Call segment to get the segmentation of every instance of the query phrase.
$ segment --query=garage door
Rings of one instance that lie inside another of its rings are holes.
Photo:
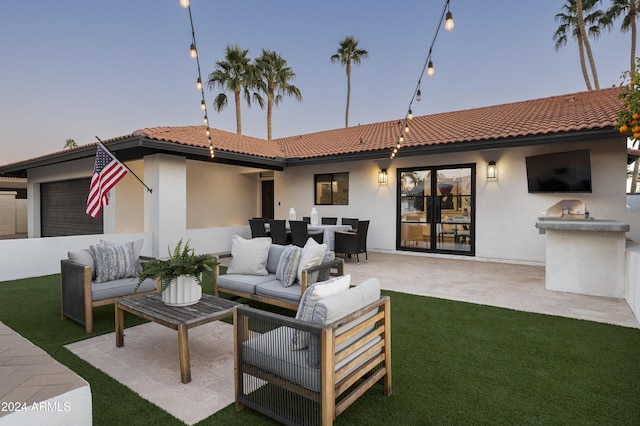
[[[90,178],[46,183],[41,184],[41,237],[98,234],[103,234],[103,220],[102,215],[94,219],[86,213],[86,204],[90,183]]]

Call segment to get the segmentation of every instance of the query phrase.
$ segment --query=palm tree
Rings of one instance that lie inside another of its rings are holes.
[[[241,101],[241,95],[243,95],[248,105],[251,106],[251,95],[250,90],[252,87],[253,69],[250,60],[247,56],[249,51],[241,48],[236,44],[235,46],[227,45],[225,51],[225,60],[216,62],[214,71],[210,75],[207,83],[209,88],[213,90],[218,85],[223,91],[218,93],[214,100],[214,105],[217,112],[221,112],[228,103],[228,99],[226,93],[227,90],[233,92],[235,104],[236,116],[236,128],[237,134],[242,134]]]
[[[592,90],[591,81],[587,69],[585,59],[585,52],[586,52],[593,78],[595,88],[599,90],[599,85],[595,63],[588,38],[590,36],[596,39],[600,34],[601,27],[606,26],[606,16],[604,12],[600,10],[593,10],[596,5],[601,0],[567,0],[567,4],[562,6],[564,13],[556,14],[555,19],[561,23],[553,36],[556,51],[567,43],[568,36],[571,35],[577,40],[578,44],[582,73],[588,90]]]
[[[63,148],[64,149],[69,149],[75,147],[77,147],[77,144],[74,139],[67,139]]]
[[[272,140],[272,117],[273,105],[278,105],[283,99],[283,95],[295,96],[298,101],[302,101],[302,96],[299,89],[288,82],[295,78],[295,74],[284,59],[277,53],[263,48],[261,56],[255,59],[254,64],[255,78],[254,83],[256,88],[267,96],[267,140]],[[261,107],[263,107],[263,101],[260,95],[256,95],[260,102]]]
[[[339,62],[346,67],[347,83],[347,96],[345,118],[345,127],[348,127],[351,85],[350,79],[351,73],[351,64],[359,65],[362,61],[368,57],[368,53],[366,50],[358,48],[359,39],[358,41],[352,36],[347,36],[340,42],[340,46],[334,55],[332,55],[330,59],[332,63]]]
[[[621,30],[624,34],[631,29],[631,41],[630,64],[630,69],[631,73],[635,73],[636,59],[636,43],[637,31],[636,22],[638,9],[640,8],[640,0],[612,0],[612,6],[606,11],[607,22],[607,26],[611,27],[614,20],[623,15]]]

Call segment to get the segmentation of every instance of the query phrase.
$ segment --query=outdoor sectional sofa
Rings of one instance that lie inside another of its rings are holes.
[[[310,425],[315,424],[329,425],[367,390],[381,381],[384,395],[391,396],[391,352],[390,297],[380,295],[380,285],[377,279],[371,278],[350,289],[350,275],[312,285],[306,292],[295,318],[260,310],[243,305],[238,307],[234,315],[234,352],[236,411],[246,406],[286,424]],[[344,284],[346,279],[346,287],[330,290],[320,288]],[[316,299],[308,294],[317,291]]]
[[[226,273],[221,275],[217,266],[214,272],[214,295],[228,294],[253,300],[297,311],[301,297],[309,285],[317,281],[323,281],[333,276],[344,275],[344,259],[336,259],[334,252],[326,250],[326,245],[320,245],[310,238],[308,242],[302,250],[297,268],[293,266],[282,274],[278,273],[283,270],[283,255],[287,256],[297,249],[293,246],[272,244],[270,238],[264,237],[247,240],[234,236],[232,243],[232,252],[233,260]],[[314,262],[305,262],[305,250],[313,250],[321,255],[319,263],[312,266]],[[249,262],[250,266],[245,265],[238,267],[236,261],[244,263]],[[285,285],[282,278],[289,282]],[[255,247],[247,248],[250,244]]]

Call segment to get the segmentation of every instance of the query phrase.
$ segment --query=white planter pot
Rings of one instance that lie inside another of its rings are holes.
[[[176,280],[172,281],[170,285],[165,288],[162,292],[162,299],[164,303],[170,306],[186,306],[194,304],[198,302],[202,295],[202,289],[193,276],[179,276]]]

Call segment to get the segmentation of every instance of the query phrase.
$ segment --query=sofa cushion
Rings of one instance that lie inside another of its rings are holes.
[[[255,290],[257,285],[276,280],[275,274],[261,275],[235,274],[224,274],[217,277],[216,281],[216,285],[221,288],[226,289],[233,290],[249,294],[255,294]],[[280,282],[277,284],[284,288]]]
[[[294,245],[289,245],[283,250],[276,272],[276,278],[281,281],[284,287],[289,287],[294,284],[297,276],[298,264],[299,266],[302,249]]]
[[[90,249],[82,249],[78,250],[70,251],[67,254],[68,259],[76,263],[91,267],[90,268],[91,272],[91,279],[94,280],[96,276],[95,263],[92,255]]]
[[[93,301],[102,300],[133,294],[137,284],[137,279],[129,277],[105,282],[92,282],[91,291]],[[139,293],[156,289],[156,281],[152,279],[145,279],[138,289],[136,293]]]
[[[232,260],[227,270],[228,274],[268,275],[266,266],[271,244],[271,237],[260,237],[247,240],[235,234],[232,238],[232,249],[231,247]]]
[[[295,318],[304,321],[311,321],[315,305],[319,300],[338,293],[343,292],[349,288],[351,278],[350,274],[344,276],[336,277],[326,281],[314,283],[308,287],[300,300],[299,306]],[[309,342],[309,333],[297,330],[293,334],[291,348],[294,350],[300,350],[306,348]]]
[[[288,302],[294,304],[298,304],[300,301],[302,293],[301,286],[298,284],[294,284],[286,288],[279,279],[267,282],[256,285],[255,290],[255,294],[261,296]]]
[[[327,244],[318,244],[313,238],[309,238],[302,251],[297,273],[297,280],[300,284],[302,280],[302,271],[311,267],[320,265],[324,259],[324,255],[327,250]],[[309,275],[307,284],[313,283],[317,280],[318,272]]]
[[[130,277],[136,277],[138,273],[137,270],[137,258],[133,258],[133,242],[121,245],[113,246],[107,246],[100,244],[90,246],[90,250],[95,263],[96,271],[95,282],[105,282]]]
[[[285,245],[271,244],[267,260],[266,268],[269,273],[276,274],[277,270],[281,256],[284,250],[287,246]]]

